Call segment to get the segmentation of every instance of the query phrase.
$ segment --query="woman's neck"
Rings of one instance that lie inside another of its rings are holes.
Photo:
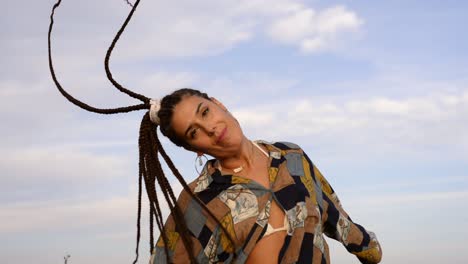
[[[251,168],[255,159],[256,154],[256,150],[252,142],[245,137],[241,144],[238,152],[234,155],[230,157],[219,159],[219,164],[222,169],[230,171],[238,172],[242,170],[247,170]]]

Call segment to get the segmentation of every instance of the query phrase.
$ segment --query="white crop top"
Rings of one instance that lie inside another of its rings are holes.
[[[283,231],[287,231],[289,227],[289,222],[286,215],[285,214],[283,226],[278,228],[274,228],[269,222],[267,228],[267,229],[264,235],[265,236],[267,236],[276,232]]]

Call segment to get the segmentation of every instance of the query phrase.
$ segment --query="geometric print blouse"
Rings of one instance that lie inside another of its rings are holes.
[[[256,244],[264,235],[267,229],[271,203],[274,199],[285,212],[289,226],[286,237],[279,255],[278,263],[330,264],[329,250],[324,235],[341,242],[348,251],[356,256],[361,263],[379,263],[383,252],[374,233],[368,231],[358,224],[354,223],[342,207],[338,198],[331,186],[302,149],[293,143],[283,142],[270,143],[265,141],[255,141],[266,147],[269,153],[269,175],[270,189],[252,180],[231,174],[224,174],[214,166],[215,160],[209,160],[198,178],[189,185],[191,190],[199,197],[216,216],[235,241],[235,249],[220,228],[184,190],[180,195],[178,201],[187,223],[189,234],[183,234],[192,238],[194,254],[198,263],[244,263]],[[172,263],[189,263],[189,258],[173,220],[170,215],[164,227],[168,239],[167,248]],[[163,239],[159,237],[149,264],[167,263]],[[237,256],[234,260],[234,250]]]

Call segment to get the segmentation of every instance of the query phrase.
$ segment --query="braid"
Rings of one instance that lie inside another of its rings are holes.
[[[140,229],[141,211],[141,205],[142,187],[142,175],[140,172],[139,176],[138,187],[138,201],[137,220],[137,240],[135,252],[136,253],[136,257],[133,263],[134,264],[136,264],[138,260],[139,254],[139,249],[140,233]]]
[[[131,1],[125,0],[126,3],[131,7],[135,6],[131,3],[129,2]]]
[[[197,263],[194,255],[193,254],[193,244],[191,240],[188,236],[190,234],[185,219],[179,206],[177,200],[160,164],[157,153],[158,149],[162,147],[158,142],[155,126],[150,120],[148,112],[146,113],[143,118],[140,129],[140,159],[143,159],[145,165],[142,172],[144,176],[147,191],[151,207],[158,203],[154,183],[156,178],[162,190],[169,207],[175,223],[181,234],[182,241],[189,255],[191,263]],[[167,236],[161,225],[158,225],[165,245],[166,256],[168,263],[170,262],[167,247],[168,243]],[[156,216],[162,218],[162,213],[158,205],[156,208]]]
[[[209,215],[218,224],[222,231],[226,236],[229,240],[233,249],[235,249],[235,244],[234,240],[225,227],[221,223],[217,218],[199,197],[194,194],[190,189],[190,188],[186,182],[165,151],[161,147],[160,152],[161,154],[172,171],[176,177],[182,185],[184,189]],[[162,147],[162,146],[159,140],[157,142],[158,146]],[[234,258],[236,258],[236,254],[235,250],[233,250]]]
[[[161,232],[161,236],[163,240],[164,245],[168,245],[168,239],[166,233],[167,232],[163,232],[163,226],[162,213],[156,191],[154,183],[155,183],[155,178],[154,167],[149,164],[153,156],[151,152],[151,148],[149,147],[149,143],[151,131],[153,126],[151,122],[148,122],[149,118],[149,113],[145,114],[141,123],[140,130],[139,142],[140,162],[140,173],[143,177],[145,181],[145,185],[149,201],[149,205],[152,210],[156,215],[157,222],[158,224],[158,228]],[[169,262],[169,253],[166,246],[164,247],[165,251],[168,264]],[[168,200],[168,205],[170,202]],[[139,224],[138,227],[139,230]]]
[[[139,167],[138,190],[137,227],[135,256],[134,264],[138,262],[139,252],[142,192],[143,180],[149,201],[150,249],[151,253],[154,248],[154,218],[160,232],[164,247],[167,262],[170,263],[168,246],[169,240],[164,228],[163,216],[156,190],[155,182],[158,183],[171,212],[177,231],[180,235],[183,244],[188,253],[191,263],[197,263],[193,250],[193,244],[190,232],[181,209],[177,203],[177,199],[159,161],[158,152],[160,153],[172,172],[182,185],[184,189],[209,215],[220,227],[231,243],[235,259],[236,257],[234,240],[226,229],[211,211],[207,207],[191,190],[161,145],[156,130],[158,126],[151,122],[148,111],[141,120],[139,139]],[[107,51],[105,61],[106,76],[119,91],[143,102],[142,103],[129,106],[106,109],[93,107],[77,99],[65,91],[58,80],[54,70],[52,57],[51,38],[54,21],[55,10],[60,6],[62,0],[58,0],[54,5],[51,12],[48,36],[48,61],[52,78],[58,90],[68,101],[81,108],[88,111],[101,114],[109,114],[126,113],[139,110],[148,110],[150,106],[150,99],[125,88],[113,79],[109,66],[110,57],[117,42],[133,15],[140,0],[136,0],[134,5],[126,1],[133,8],[117,33]],[[161,109],[158,113],[161,123],[160,131],[175,144],[189,149],[189,145],[177,137],[171,127],[171,120],[174,106],[181,101],[184,96],[193,95],[209,99],[208,95],[192,89],[181,89],[165,97],[161,102]]]
[[[64,97],[72,103],[80,107],[81,108],[91,112],[102,114],[110,114],[125,113],[138,110],[148,109],[148,104],[146,103],[131,106],[115,108],[111,109],[103,109],[90,106],[78,100],[65,91],[59,82],[57,78],[53,67],[51,45],[51,35],[53,27],[54,21],[53,17],[55,13],[55,9],[61,4],[61,0],[58,0],[56,4],[54,4],[50,17],[50,22],[48,34],[48,55],[49,67],[53,81],[60,92]]]
[[[152,253],[154,248],[154,215],[153,208],[154,207],[150,206],[149,216],[150,232],[150,242],[149,240],[150,246],[150,253]]]
[[[109,61],[113,50],[116,44],[132,17],[140,1],[141,0],[137,0],[134,5],[133,5],[131,10],[123,24],[115,36],[113,40],[106,53],[105,60],[105,67],[106,75],[107,77],[114,86],[120,91],[136,99],[138,99],[146,103],[147,104],[149,103],[150,99],[144,96],[131,91],[125,88],[118,83],[113,77],[109,67]],[[128,1],[126,2],[130,4]]]

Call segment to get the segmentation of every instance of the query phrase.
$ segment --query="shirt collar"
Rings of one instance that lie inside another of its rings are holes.
[[[214,166],[216,159],[211,159],[206,162],[204,167],[200,175],[196,181],[196,186],[193,193],[198,193],[205,190],[214,182],[225,184],[240,183],[239,180],[240,177],[229,174],[222,175],[220,171]],[[272,160],[281,158],[281,150],[276,147],[270,142],[262,140],[255,140],[256,143],[265,145],[268,151],[269,155]]]

